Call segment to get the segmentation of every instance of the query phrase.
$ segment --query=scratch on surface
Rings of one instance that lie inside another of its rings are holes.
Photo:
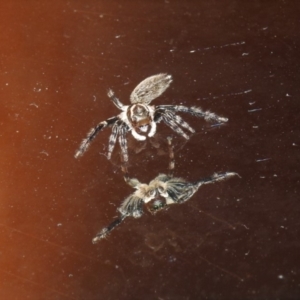
[[[212,215],[201,210],[198,211],[201,213],[202,213],[207,216],[222,223],[224,223],[228,225],[231,229],[235,230],[237,228],[228,222],[222,219],[216,217]]]
[[[222,94],[218,96],[213,96],[201,98],[197,98],[197,100],[202,100],[215,99],[222,98],[230,96],[235,96],[245,94],[252,92],[252,89],[250,89],[243,91],[239,92],[235,92],[227,94]]]
[[[193,53],[197,51],[197,52],[206,51],[214,49],[220,49],[228,47],[232,47],[244,45],[247,43],[244,41],[239,41],[241,42],[230,43],[219,46],[214,46],[202,48],[199,48],[195,50],[190,50],[190,53]]]
[[[224,123],[218,123],[216,124],[210,125],[211,128],[216,127],[220,127],[224,125]]]
[[[44,155],[49,156],[49,153],[43,150],[43,151],[40,152],[40,154],[46,154]]]
[[[103,15],[105,15],[99,12],[92,11],[82,10],[74,9],[73,12],[76,13],[91,14],[99,15],[102,19],[103,17]]]
[[[261,109],[263,108],[258,108],[256,109],[248,110],[249,113],[259,111],[263,110]]]
[[[205,258],[201,256],[199,256],[199,258],[211,265],[224,272],[231,276],[236,278],[240,280],[240,281],[244,281],[245,280],[236,274],[225,269],[211,262]]]
[[[18,233],[24,235],[33,239],[38,240],[42,242],[64,250],[79,256],[84,257],[90,259],[94,261],[101,261],[101,260],[81,253],[70,249],[64,246],[51,242],[48,241],[35,236],[24,232],[20,230],[14,228],[10,226],[8,226],[2,223],[0,223],[0,226],[9,229]]]
[[[35,103],[31,103],[28,105],[32,106],[36,106],[34,107],[38,108],[38,105]]]
[[[261,162],[270,160],[272,158],[266,158],[262,159],[257,159],[256,162]]]
[[[238,225],[240,225],[247,229],[247,230],[251,229],[245,225],[246,224],[238,223]]]
[[[41,287],[45,288],[54,292],[59,295],[63,296],[69,299],[73,299],[77,300],[79,298],[75,298],[73,297],[68,295],[54,289],[46,285],[36,282],[32,280],[30,280],[22,276],[17,275],[13,273],[3,270],[3,268],[1,268],[1,272],[5,274],[9,275],[13,277],[15,277],[26,282],[28,282]]]

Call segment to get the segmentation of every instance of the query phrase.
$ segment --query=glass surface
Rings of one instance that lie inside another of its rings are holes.
[[[11,0],[0,3],[0,94],[1,98],[0,121],[0,165],[0,299],[107,299],[183,300],[192,299],[300,299],[299,189],[299,117],[299,46],[299,3],[295,1],[182,1],[176,0],[134,1],[23,1]],[[172,74],[173,82],[164,94],[152,102],[156,105],[171,104],[198,106],[230,119],[225,126],[216,126],[188,114],[180,114],[196,131],[187,142],[161,122],[152,143],[138,143],[129,133],[129,175],[147,183],[168,168],[168,152],[163,141],[168,136],[174,137],[176,167],[174,175],[193,182],[216,172],[237,172],[242,177],[202,187],[187,203],[172,206],[154,216],[145,212],[140,219],[128,218],[104,240],[93,246],[92,240],[99,230],[110,223],[118,214],[116,210],[133,189],[124,182],[119,159],[120,147],[116,145],[111,162],[105,158],[111,128],[101,132],[83,157],[77,160],[74,155],[80,143],[90,129],[100,122],[120,113],[107,96],[107,88],[112,88],[123,104],[129,104],[129,96],[136,85],[147,77],[162,72]]]

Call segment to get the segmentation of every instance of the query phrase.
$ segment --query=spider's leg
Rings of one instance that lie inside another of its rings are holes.
[[[106,238],[109,233],[124,221],[124,219],[128,216],[126,215],[120,215],[122,216],[117,219],[116,219],[110,224],[106,227],[105,227],[93,238],[92,243],[95,244],[101,240],[101,239]]]
[[[119,142],[122,154],[123,161],[124,163],[128,162],[128,150],[127,143],[126,134],[128,130],[128,126],[124,123],[122,127],[120,128],[119,133]]]
[[[156,107],[157,110],[170,110],[176,112],[182,112],[189,113],[195,116],[204,118],[207,121],[209,121],[226,122],[228,121],[228,118],[221,117],[217,115],[214,113],[208,111],[204,111],[199,107],[194,107],[196,106],[190,107],[188,107],[180,105],[161,105]]]
[[[184,179],[180,178],[171,178],[167,183],[167,192],[169,196],[168,198],[169,202],[168,204],[177,203],[182,203],[188,201],[198,190],[201,186],[205,184],[209,184],[217,182],[228,179],[234,176],[240,176],[236,173],[231,172],[228,172],[220,174],[215,174],[207,178],[205,178],[199,181],[194,183],[186,182]]]
[[[196,186],[200,187],[202,185],[206,184],[210,184],[221,181],[228,179],[235,176],[241,177],[240,176],[238,173],[232,172],[224,172],[226,173],[222,173],[218,174],[216,173],[209,177],[203,179],[197,182],[195,185]]]
[[[124,175],[124,178],[125,182],[129,184],[130,185],[129,183],[130,179],[128,169],[126,164],[124,163],[122,163],[121,168],[122,171]]]
[[[160,110],[156,109],[154,115],[154,122],[159,123],[161,122],[163,118],[162,117],[163,111],[161,108]]]
[[[163,121],[173,130],[179,134],[186,139],[189,139],[189,136],[180,128],[175,120],[175,116],[172,112],[168,111],[165,111],[165,112],[162,116]]]
[[[192,133],[195,133],[195,130],[186,122],[178,115],[175,115],[174,118],[177,124],[180,125],[188,130]]]
[[[99,123],[96,127],[91,129],[88,134],[86,138],[82,141],[79,148],[76,152],[75,154],[75,158],[77,158],[82,155],[87,150],[89,146],[92,141],[100,131],[107,127],[109,127],[113,125],[119,118],[117,117],[114,117],[110,118],[105,121]]]
[[[135,178],[130,178],[129,175],[127,167],[124,163],[121,167],[122,171],[124,174],[124,179],[127,184],[132,187],[136,189],[138,189],[141,184],[139,180]]]
[[[115,146],[116,141],[119,131],[120,122],[116,122],[113,127],[112,130],[112,132],[109,138],[108,152],[107,157],[109,160],[111,157],[111,155],[113,150]]]
[[[167,137],[168,146],[169,154],[169,165],[168,170],[169,168],[169,176],[172,177],[173,175],[173,171],[175,167],[174,151],[172,143],[172,139],[171,137]]]
[[[123,162],[121,166],[121,169],[124,175],[124,179],[127,184],[133,188],[138,189],[141,184],[139,180],[135,178],[130,178],[129,176],[128,167],[127,169],[127,164]]]
[[[143,207],[146,196],[142,190],[140,190],[140,185],[144,185],[139,183],[136,187],[137,191],[136,191],[125,199],[121,205],[118,209],[118,211],[122,214],[120,215],[130,216],[136,218],[138,218],[142,216],[143,212]]]
[[[157,126],[155,121],[153,120],[151,123],[151,129],[148,134],[149,137],[153,137],[155,135]]]
[[[166,183],[166,195],[167,193],[166,201],[167,199],[167,204],[180,203],[184,202],[191,198],[193,194],[197,191],[200,186],[194,185],[181,178],[170,178]]]
[[[123,106],[124,106],[120,101],[115,95],[113,91],[110,88],[107,93],[108,96],[112,101],[115,105],[115,106],[121,110],[122,110]]]

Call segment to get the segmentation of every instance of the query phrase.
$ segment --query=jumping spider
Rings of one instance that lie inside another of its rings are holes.
[[[101,122],[95,127],[91,129],[87,136],[82,142],[79,148],[75,154],[75,158],[81,156],[87,149],[92,141],[101,130],[107,127],[112,127],[112,132],[109,139],[108,151],[107,158],[110,159],[118,136],[123,159],[124,163],[128,161],[128,151],[127,146],[126,133],[130,131],[135,139],[141,141],[146,140],[147,136],[152,138],[156,132],[156,124],[162,121],[185,139],[189,139],[188,135],[182,128],[192,133],[196,131],[176,113],[183,112],[191,114],[197,117],[202,117],[207,121],[228,122],[227,118],[220,117],[213,113],[205,111],[198,107],[188,107],[180,105],[150,105],[151,101],[160,96],[169,86],[172,81],[172,76],[167,74],[159,74],[147,78],[137,85],[130,95],[130,105],[123,105],[115,95],[112,90],[108,90],[108,96],[112,101],[122,112],[118,115]]]
[[[143,206],[146,205],[147,209],[153,214],[163,209],[165,209],[172,204],[179,204],[187,201],[193,196],[202,185],[215,183],[235,176],[240,176],[236,173],[232,172],[227,172],[218,174],[216,173],[211,176],[192,183],[188,182],[184,178],[173,177],[172,171],[173,171],[175,165],[174,160],[174,155],[171,138],[168,138],[169,152],[170,159],[169,166],[169,175],[160,174],[148,184],[142,183],[134,177],[130,179],[127,172],[127,168],[123,166],[123,170],[125,173],[124,180],[131,186],[137,190],[126,198],[118,209],[120,217],[116,219],[109,225],[101,230],[92,241],[94,244],[107,236],[113,229],[124,221],[126,217],[131,217],[138,218],[142,216],[143,212]]]

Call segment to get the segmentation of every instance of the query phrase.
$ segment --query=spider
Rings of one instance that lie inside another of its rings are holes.
[[[95,244],[105,237],[116,227],[124,221],[126,217],[131,217],[138,218],[142,216],[143,212],[143,206],[146,205],[147,209],[153,214],[163,209],[167,208],[172,204],[179,204],[188,201],[197,191],[202,185],[215,183],[235,176],[240,176],[236,173],[232,172],[227,172],[218,174],[216,173],[211,176],[192,183],[188,182],[182,178],[173,177],[172,171],[175,165],[174,160],[174,156],[171,138],[169,136],[168,140],[170,161],[169,164],[169,174],[160,174],[148,184],[142,183],[135,178],[129,178],[126,167],[122,168],[125,173],[124,178],[126,182],[136,190],[136,191],[126,198],[118,209],[120,217],[116,219],[109,225],[101,230],[92,241]]]
[[[88,148],[92,141],[100,131],[107,127],[112,127],[112,132],[109,138],[108,152],[107,157],[110,160],[118,135],[123,161],[128,162],[128,153],[126,135],[129,130],[135,139],[141,141],[146,140],[147,136],[152,138],[156,132],[157,123],[162,121],[173,130],[184,138],[189,140],[189,136],[184,130],[194,133],[194,129],[178,115],[175,114],[178,112],[183,112],[191,114],[198,117],[202,117],[207,121],[228,122],[227,118],[217,116],[217,115],[208,111],[204,111],[198,107],[188,107],[180,105],[150,105],[151,101],[160,96],[169,86],[172,81],[172,76],[167,74],[158,74],[147,78],[137,85],[130,95],[130,105],[123,105],[115,95],[111,89],[108,90],[108,96],[118,109],[123,111],[118,115],[101,122],[89,131],[86,138],[82,142],[75,154],[75,158],[81,156]]]

